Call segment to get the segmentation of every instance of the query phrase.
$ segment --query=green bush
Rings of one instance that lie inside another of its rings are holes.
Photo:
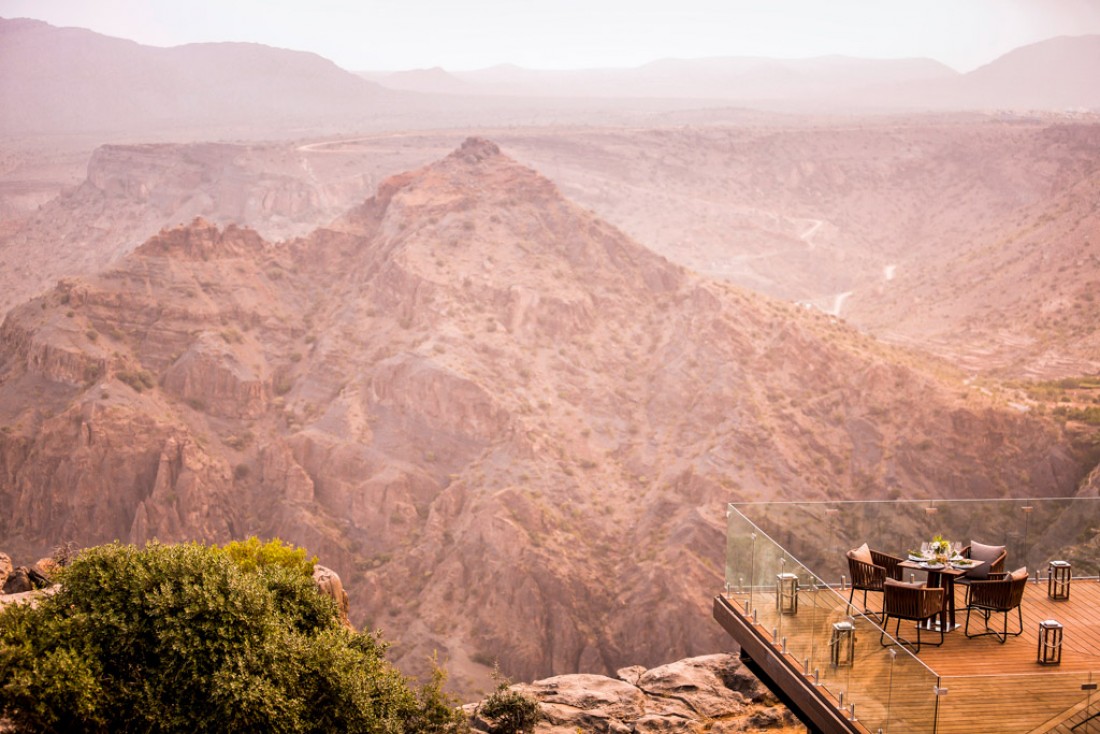
[[[254,536],[252,536],[243,541],[231,541],[220,548],[245,571],[252,572],[262,568],[280,567],[311,578],[317,561],[316,555],[308,558],[306,550],[289,544],[284,544],[280,539],[276,538],[264,543]]]
[[[540,711],[536,700],[510,688],[507,680],[501,679],[496,690],[479,705],[477,713],[488,721],[488,734],[529,734],[533,732],[540,718]],[[499,679],[499,672],[493,676]]]
[[[0,716],[10,719],[17,731],[38,732],[305,732],[457,732],[462,720],[435,680],[417,691],[384,657],[385,645],[373,635],[350,631],[340,624],[334,602],[318,592],[305,572],[303,551],[274,542],[266,544],[244,542],[231,550],[194,544],[132,546],[115,544],[84,550],[59,575],[60,591],[39,601],[38,606],[12,605],[0,612]]]
[[[156,383],[152,374],[146,370],[142,369],[134,370],[120,370],[116,372],[116,377],[121,381],[139,393],[146,389],[150,389],[154,387]]]

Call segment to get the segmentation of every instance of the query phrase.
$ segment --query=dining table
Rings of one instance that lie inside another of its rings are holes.
[[[927,585],[931,588],[944,588],[943,604],[939,615],[921,623],[923,628],[932,631],[951,632],[960,626],[956,620],[956,610],[954,594],[954,585],[955,579],[965,574],[966,570],[961,561],[942,563],[935,563],[928,560],[917,560],[911,554],[907,559],[898,564],[898,567],[913,571],[925,571],[928,576]]]

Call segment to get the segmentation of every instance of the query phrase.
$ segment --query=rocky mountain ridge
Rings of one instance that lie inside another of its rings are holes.
[[[1050,379],[1087,374],[1097,369],[1094,253],[1098,214],[1092,204],[1097,174],[1097,124],[1082,120],[950,115],[942,118],[774,119],[703,128],[505,130],[494,135],[520,159],[549,176],[565,194],[677,264],[783,299],[802,302],[851,321],[876,336],[939,355],[975,374]],[[363,200],[386,177],[439,158],[458,142],[450,133],[408,133],[294,143],[103,146],[92,156],[84,182],[22,218],[0,221],[0,310],[30,297],[65,276],[96,272],[165,227],[200,217],[221,225],[248,224],[270,241],[305,235]]]
[[[0,255],[6,263],[0,312],[52,286],[61,277],[97,272],[115,262],[164,227],[181,225],[199,217],[218,225],[247,224],[271,241],[304,235],[317,226],[330,221],[372,192],[381,178],[393,172],[382,155],[374,166],[364,164],[350,171],[340,168],[343,161],[305,153],[287,145],[208,143],[182,144],[101,145],[90,155],[84,180],[22,217],[12,216],[10,233],[0,233]]]
[[[725,502],[736,499],[1001,496],[1026,485],[1033,496],[1072,494],[1085,471],[1056,426],[1005,408],[907,352],[885,347],[824,314],[762,298],[675,266],[563,198],[552,182],[506,157],[491,141],[470,139],[445,159],[383,182],[376,195],[327,227],[275,247],[247,229],[198,222],[163,231],[103,274],[63,280],[55,289],[11,311],[0,331],[0,534],[18,555],[35,555],[65,539],[80,543],[278,535],[321,556],[344,578],[358,625],[382,628],[400,664],[415,672],[438,650],[460,691],[478,689],[494,659],[513,678],[533,679],[564,672],[604,672],[722,649],[724,635],[709,619],[708,597],[721,584]]]

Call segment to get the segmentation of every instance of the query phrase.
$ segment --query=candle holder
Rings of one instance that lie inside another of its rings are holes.
[[[1061,661],[1063,634],[1063,625],[1055,620],[1046,620],[1039,623],[1037,659],[1038,663],[1044,665],[1059,665]]]
[[[1069,600],[1072,573],[1071,563],[1061,560],[1053,560],[1048,563],[1048,597],[1053,600]]]
[[[776,606],[780,614],[785,615],[796,615],[798,611],[798,592],[799,584],[797,575],[792,573],[781,573],[777,575],[776,596]]]
[[[855,649],[855,624],[850,621],[841,621],[833,624],[830,642],[830,661],[833,666],[840,667],[850,666],[854,663]]]

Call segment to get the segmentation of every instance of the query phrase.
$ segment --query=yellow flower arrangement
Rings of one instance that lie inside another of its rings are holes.
[[[951,549],[951,543],[938,533],[932,539],[929,545],[930,552],[931,552],[935,561],[941,563],[945,563],[949,560]]]

